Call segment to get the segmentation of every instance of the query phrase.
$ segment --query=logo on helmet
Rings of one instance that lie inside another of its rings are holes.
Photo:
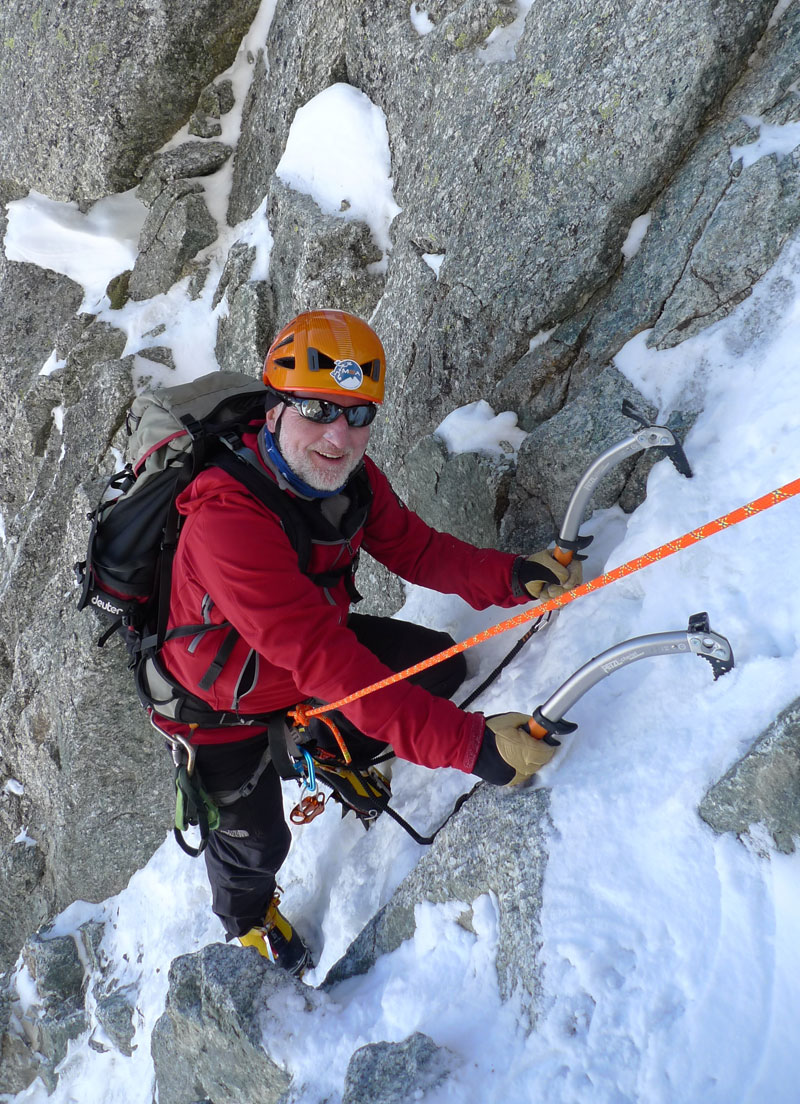
[[[331,373],[331,375],[337,385],[346,390],[357,390],[363,383],[363,373],[361,368],[356,361],[349,359],[335,360],[335,366]]]

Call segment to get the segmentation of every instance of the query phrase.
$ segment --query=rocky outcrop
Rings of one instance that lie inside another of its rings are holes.
[[[230,1104],[277,1104],[292,1081],[284,1069],[269,1058],[262,1045],[261,1013],[274,1002],[290,1000],[298,1011],[307,1007],[306,987],[250,949],[216,944],[174,960],[170,969],[170,987],[165,1011],[152,1033],[152,1047],[159,1104],[194,1104],[203,1099],[226,1101]]]
[[[385,111],[393,162],[394,195],[403,210],[392,225],[393,255],[376,321],[393,365],[392,393],[403,398],[386,412],[382,442],[387,457],[399,465],[410,445],[454,407],[481,397],[522,357],[532,336],[579,311],[621,266],[620,249],[633,218],[649,207],[699,132],[705,115],[738,78],[771,13],[773,3],[700,5],[683,0],[668,9],[656,3],[599,7],[588,0],[533,5],[503,56],[486,41],[493,30],[514,18],[515,5],[456,3],[426,5],[434,29],[420,36],[404,8],[375,3],[351,5],[343,1],[323,7],[279,5],[264,61],[251,89],[236,161],[229,219],[233,224],[256,208],[267,191],[297,107],[334,82],[347,79]],[[445,254],[438,279],[423,260],[422,253]]]
[[[549,830],[549,792],[545,789],[527,789],[505,792],[482,786],[446,826],[409,876],[402,882],[388,904],[373,918],[326,977],[323,988],[328,989],[346,978],[368,972],[379,956],[395,949],[415,932],[414,904],[425,900],[434,902],[457,901],[466,905],[461,924],[470,927],[470,903],[487,891],[495,895],[499,917],[499,940],[497,967],[501,995],[506,999],[516,988],[532,1007],[540,988],[538,956],[542,883],[547,860],[547,838]],[[497,855],[496,839],[503,839],[502,856]]]
[[[778,851],[789,854],[795,851],[800,832],[800,699],[781,713],[756,740],[752,747],[708,792],[699,806],[699,814],[717,833],[730,832],[740,835],[747,834],[754,825],[762,826],[771,837]]]
[[[204,87],[233,61],[242,37],[258,9],[258,0],[202,0],[196,3],[132,0],[67,0],[23,0],[0,10],[0,99],[7,107],[0,123],[0,178],[14,181],[24,191],[33,188],[55,199],[76,200],[85,207],[106,194],[128,189],[136,184],[135,170],[143,155],[154,152],[189,118]]]
[[[276,319],[287,320],[295,313],[323,302],[334,308],[349,310],[365,318],[371,316],[383,292],[384,282],[382,275],[369,272],[368,266],[381,259],[382,253],[373,242],[367,224],[324,214],[312,199],[293,190],[276,177],[271,182],[268,206],[268,218],[274,242],[270,258],[270,281],[275,294]]]
[[[169,761],[140,711],[117,641],[99,651],[95,643],[102,630],[91,615],[77,615],[73,565],[86,554],[86,513],[96,505],[105,477],[117,467],[112,451],[123,443],[117,435],[132,397],[131,360],[104,360],[121,353],[125,335],[110,327],[91,322],[79,328],[64,368],[51,376],[38,375],[47,353],[42,348],[1,375],[3,397],[0,424],[8,448],[3,455],[4,572],[0,603],[0,638],[7,642],[0,686],[3,780],[16,779],[21,785],[3,793],[0,810],[5,845],[0,862],[0,958],[6,967],[15,957],[24,938],[48,917],[77,898],[100,900],[119,890],[162,840],[170,822]],[[7,285],[13,292],[18,277],[34,293],[23,266],[8,266]],[[81,299],[67,287],[61,290],[72,312]]]
[[[382,1043],[368,1044],[355,1052],[348,1065],[342,1104],[405,1104],[408,1100],[421,1099],[427,1092],[440,1087],[457,1061],[445,1048],[438,1047],[427,1035],[417,1032],[401,1043]]]

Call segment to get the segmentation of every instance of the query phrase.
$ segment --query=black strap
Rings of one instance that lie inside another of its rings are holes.
[[[278,517],[297,556],[300,571],[306,575],[311,556],[311,540],[307,527],[302,523],[292,505],[291,500],[264,471],[253,452],[243,446],[234,450],[230,442],[226,440],[227,449],[220,448],[213,456],[213,465],[220,468],[238,481],[259,501]]]
[[[216,791],[209,794],[217,806],[224,807],[231,805],[237,801],[246,798],[252,794],[271,760],[271,748],[267,745],[254,771],[249,777],[238,789],[229,791]]]
[[[170,609],[172,571],[181,521],[176,502],[179,495],[190,483],[202,466],[204,450],[201,439],[196,439],[193,451],[184,458],[175,482],[169,505],[159,560],[158,606],[156,615],[155,648],[160,649],[166,638]]]
[[[209,690],[221,673],[232,653],[236,644],[241,636],[235,628],[230,627],[215,656],[198,685],[202,690]]]
[[[298,776],[288,749],[289,732],[285,714],[281,713],[271,718],[268,725],[268,731],[269,751],[275,768],[280,778],[285,779],[296,779]]]

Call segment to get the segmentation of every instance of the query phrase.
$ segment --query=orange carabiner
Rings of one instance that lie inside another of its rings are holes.
[[[292,823],[299,825],[307,824],[323,812],[325,807],[325,795],[320,792],[315,795],[309,795],[303,798],[292,810],[290,814],[290,819]]]

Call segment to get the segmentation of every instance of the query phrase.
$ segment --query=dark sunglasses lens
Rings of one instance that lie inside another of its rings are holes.
[[[375,417],[377,412],[377,406],[372,403],[368,404],[345,408],[343,412],[349,425],[354,428],[359,428],[367,426],[371,424]]]
[[[308,398],[299,400],[296,404],[298,411],[303,417],[316,423],[327,424],[332,423],[339,416],[340,408],[334,404],[324,400]]]
[[[373,403],[344,408],[332,402],[320,399],[308,398],[294,401],[293,404],[301,415],[305,418],[319,424],[329,424],[333,422],[343,413],[349,426],[356,428],[368,426],[375,418],[377,411],[377,406]]]

